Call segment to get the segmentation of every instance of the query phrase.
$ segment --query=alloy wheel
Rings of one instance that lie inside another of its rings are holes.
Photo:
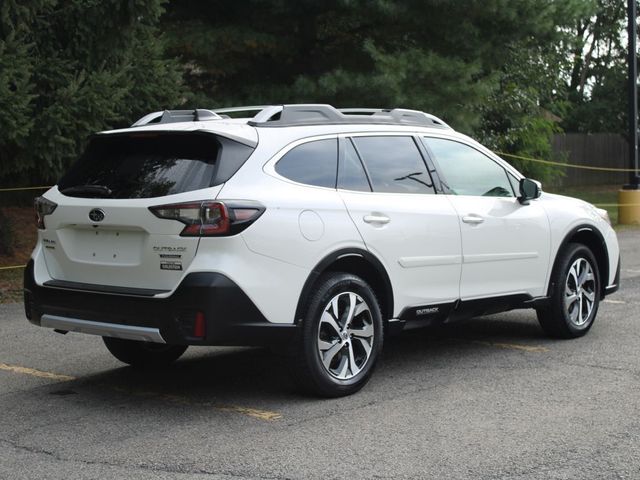
[[[572,264],[568,272],[565,285],[565,289],[564,304],[566,313],[569,319],[575,326],[582,327],[587,323],[595,304],[596,298],[596,281],[593,269],[589,261],[579,256]]]
[[[327,372],[332,376],[341,380],[348,380],[354,377],[363,370],[370,358],[375,339],[373,322],[369,305],[362,297],[353,292],[341,292],[330,300],[323,310],[319,324],[317,340],[318,353],[322,364]]]

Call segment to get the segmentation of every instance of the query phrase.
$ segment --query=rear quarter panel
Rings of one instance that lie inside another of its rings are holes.
[[[341,198],[335,189],[303,185],[266,173],[264,168],[267,163],[277,161],[300,136],[294,136],[287,130],[282,130],[280,136],[268,135],[261,137],[258,148],[242,168],[226,183],[218,196],[219,200],[256,200],[267,208],[256,222],[240,234],[251,254],[263,258],[253,263],[253,269],[241,273],[239,269],[233,269],[244,278],[233,279],[242,287],[247,286],[246,292],[270,321],[280,323],[290,323],[294,321],[296,307],[305,282],[314,267],[329,254],[344,248],[366,249],[364,243],[351,219]]]

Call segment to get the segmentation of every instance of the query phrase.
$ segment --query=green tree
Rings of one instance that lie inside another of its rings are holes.
[[[171,53],[180,57],[191,94],[188,101],[191,106],[217,106],[298,102],[326,102],[345,107],[399,107],[421,109],[441,117],[457,129],[480,137],[493,146],[514,153],[549,156],[551,136],[558,128],[547,111],[556,110],[554,92],[564,91],[558,58],[568,55],[559,48],[569,27],[593,10],[593,3],[582,0],[469,0],[462,2],[435,0],[375,1],[353,0],[309,1],[274,1],[253,0],[240,3],[225,0],[210,4],[192,0],[170,3],[163,22],[168,34]],[[541,179],[551,171],[529,165],[524,170]]]
[[[166,108],[182,102],[181,75],[175,61],[166,58],[163,39],[157,26],[164,4],[163,0],[34,0],[27,2],[16,0],[3,0],[0,4],[0,184],[13,185],[35,181],[54,181],[78,154],[88,136],[96,131],[127,124],[149,110]]]
[[[560,127],[583,131],[620,128],[623,123],[624,53],[620,31],[624,18],[624,4],[618,0],[469,0],[457,2],[440,0],[261,0],[231,1],[175,0],[165,5],[164,0],[3,0],[0,4],[0,182],[6,184],[51,181],[76,157],[88,135],[100,129],[123,126],[148,111],[178,106],[199,107],[298,102],[327,102],[339,106],[418,108],[440,116],[457,129],[479,137],[493,147],[505,152],[550,158],[550,136]],[[526,173],[542,179],[553,173],[548,169],[518,164]]]
[[[213,105],[236,103],[262,103],[297,101],[330,101],[342,106],[398,106],[423,108],[443,117],[458,128],[470,132],[481,121],[478,108],[498,85],[500,71],[513,44],[524,39],[538,38],[540,42],[548,41],[555,33],[557,19],[567,11],[567,4],[575,6],[575,0],[569,2],[531,0],[443,2],[439,0],[391,2],[387,1],[339,0],[320,2],[306,0],[267,2],[256,0],[239,3],[226,0],[208,4],[194,0],[172,2],[163,21],[168,32],[172,52],[182,58],[188,84],[195,100]]]
[[[626,24],[627,20],[626,1],[616,0],[596,0],[593,9],[575,20],[569,31],[565,45],[568,60],[563,75],[566,83],[565,90],[567,104],[563,117],[563,126],[567,131],[586,132],[613,132],[626,133],[627,113],[627,57]]]
[[[564,92],[564,85],[560,72],[563,57],[554,44],[542,45],[530,40],[525,40],[513,46],[508,54],[508,59],[500,74],[498,86],[492,91],[486,104],[481,107],[482,119],[479,135],[484,144],[496,151],[526,157],[560,161],[564,158],[553,158],[552,141],[554,134],[561,131],[559,124],[561,118],[554,113],[559,110],[557,92]],[[547,165],[506,156],[504,157],[526,176],[546,181],[563,174],[562,169]]]

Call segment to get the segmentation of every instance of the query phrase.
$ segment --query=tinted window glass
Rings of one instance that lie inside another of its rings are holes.
[[[380,137],[354,137],[353,140],[361,156],[372,183],[373,190],[379,192],[424,194],[435,193],[430,176],[427,171],[424,161],[411,137],[388,136]]]
[[[339,161],[338,184],[338,188],[349,190],[370,192],[371,189],[361,162],[353,145],[349,139],[345,139],[342,154]]]
[[[443,178],[441,178],[451,194],[466,195],[504,197],[513,197],[513,192],[505,170],[495,162],[477,150],[461,143],[443,139],[425,138],[426,142],[434,154]]]
[[[65,195],[85,197],[120,198],[151,198],[201,189],[224,182],[240,167],[253,151],[252,148],[228,139],[205,133],[137,133],[122,135],[99,135],[91,139],[85,152],[58,183],[58,187]]]
[[[321,140],[305,143],[293,148],[278,161],[275,167],[276,172],[287,178],[300,183],[317,186],[335,188],[336,186],[337,162],[337,139],[330,139],[326,140]]]

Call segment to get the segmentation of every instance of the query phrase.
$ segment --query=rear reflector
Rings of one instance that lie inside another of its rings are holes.
[[[193,336],[199,338],[204,338],[206,335],[206,326],[205,317],[203,312],[197,312],[194,323],[193,332]]]

